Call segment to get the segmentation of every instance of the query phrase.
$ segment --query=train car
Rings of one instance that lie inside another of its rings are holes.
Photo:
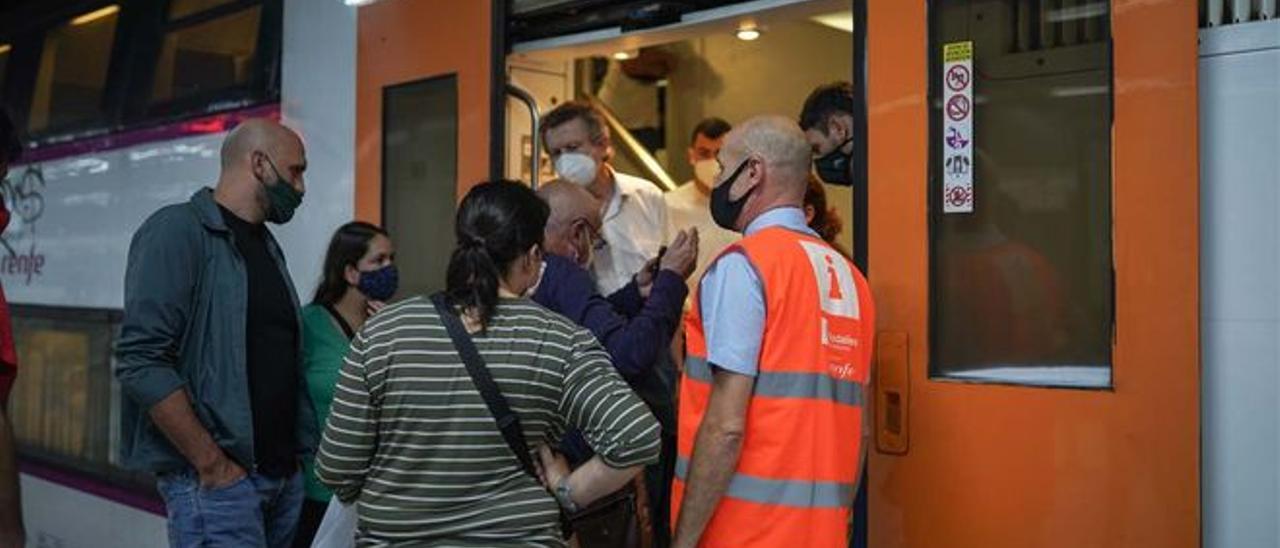
[[[1276,183],[1280,183],[1280,27],[1274,2],[1251,0],[127,0],[117,2],[0,2],[0,88],[37,143],[26,164],[14,168],[4,195],[20,219],[6,234],[0,275],[14,305],[23,362],[13,412],[23,444],[24,498],[32,541],[62,546],[164,545],[162,509],[146,478],[120,469],[113,458],[117,399],[108,367],[127,237],[151,209],[186,196],[216,176],[216,143],[231,124],[247,115],[279,116],[303,131],[312,165],[300,218],[281,230],[297,287],[312,288],[325,238],[350,216],[384,224],[396,238],[406,293],[438,288],[450,246],[456,200],[479,180],[512,177],[534,183],[552,176],[538,145],[537,115],[569,98],[600,105],[615,136],[618,168],[648,178],[665,191],[690,178],[683,158],[689,131],[705,115],[736,122],[758,112],[796,116],[813,86],[852,80],[855,89],[855,184],[827,189],[845,221],[845,242],[869,276],[879,310],[873,407],[875,426],[856,544],[873,546],[1280,546],[1280,232],[1275,228]],[[95,97],[53,58],[62,41],[105,39]],[[214,39],[232,34],[230,20],[255,20],[257,43],[222,52]],[[52,119],[56,104],[101,104],[93,123]],[[91,37],[88,28],[116,18],[115,36]],[[183,105],[152,105],[188,91],[201,97]]]
[[[123,275],[131,234],[156,208],[185,200],[197,189],[217,183],[220,143],[228,129],[247,117],[280,118],[306,135],[309,160],[307,203],[292,223],[277,230],[299,292],[314,289],[330,233],[353,215],[355,12],[339,2],[296,8],[309,2],[187,0],[98,2],[0,1],[0,98],[29,136],[30,146],[21,163],[12,166],[2,192],[14,219],[1,239],[0,275],[12,309],[21,370],[8,408],[20,447],[23,505],[31,546],[166,546],[164,508],[149,477],[124,469],[119,461],[119,392],[111,371],[114,343],[123,304]]]

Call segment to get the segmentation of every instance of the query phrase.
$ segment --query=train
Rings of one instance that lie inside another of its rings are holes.
[[[304,136],[309,162],[307,200],[292,223],[276,229],[301,298],[316,284],[325,247],[334,227],[354,218],[384,225],[396,239],[405,295],[440,287],[457,200],[476,182],[503,177],[536,184],[554,176],[538,143],[538,116],[565,100],[588,100],[602,109],[615,136],[615,166],[670,191],[694,175],[683,154],[692,126],[709,115],[737,122],[759,112],[797,116],[810,89],[836,80],[853,82],[855,113],[854,184],[826,189],[845,226],[841,238],[870,280],[878,312],[865,514],[855,523],[857,543],[876,547],[1003,546],[1280,546],[1280,346],[1280,233],[1274,213],[1280,186],[1280,22],[1271,0],[0,0],[0,103],[29,136],[27,152],[0,187],[14,220],[1,238],[0,279],[10,302],[21,365],[9,411],[19,440],[25,517],[32,546],[164,546],[165,513],[151,478],[119,463],[119,392],[111,373],[129,239],[148,214],[217,181],[219,142],[240,121],[252,117],[278,118]]]

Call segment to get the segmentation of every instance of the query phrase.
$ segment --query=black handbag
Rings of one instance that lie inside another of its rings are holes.
[[[625,487],[570,515],[560,510],[562,532],[566,540],[576,533],[578,545],[583,548],[649,548],[651,540],[645,517],[647,505],[644,496],[643,481],[639,477]],[[457,314],[448,303],[444,293],[435,293],[431,300],[441,319],[473,382],[494,418],[505,441],[519,461],[523,470],[541,484],[541,479],[535,467],[518,417],[510,408]]]

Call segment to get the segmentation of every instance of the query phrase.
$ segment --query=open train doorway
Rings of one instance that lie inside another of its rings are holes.
[[[714,117],[734,125],[758,114],[775,114],[797,119],[807,96],[818,86],[854,80],[854,13],[852,0],[721,2],[726,5],[681,15],[679,22],[648,30],[594,30],[513,43],[506,67],[509,83],[531,96],[542,114],[567,100],[588,101],[604,112],[613,137],[613,168],[646,179],[668,194],[669,205],[677,195],[694,193],[697,187],[695,142],[697,125]],[[546,182],[556,175],[545,152],[539,152],[527,104],[513,97],[507,104],[504,166],[509,179]],[[854,249],[854,200],[852,186],[823,185],[838,231],[834,241],[847,253]],[[532,159],[535,152],[540,156],[536,175]],[[680,225],[680,212],[670,212]]]

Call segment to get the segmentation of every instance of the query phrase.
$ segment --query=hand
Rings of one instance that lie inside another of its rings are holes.
[[[367,300],[366,311],[368,316],[371,317],[379,312],[387,306],[386,302],[374,300]]]
[[[566,477],[570,474],[570,468],[566,457],[556,453],[550,449],[547,445],[543,445],[538,448],[537,455],[538,470],[541,479],[545,487],[549,489],[553,489]]]
[[[210,465],[198,470],[200,488],[215,489],[228,486],[247,476],[247,471],[224,454]]]
[[[654,275],[657,270],[658,262],[658,258],[656,257],[646,262],[642,269],[635,275],[635,281],[642,298],[647,299],[651,291],[654,279]]]
[[[679,232],[661,259],[660,268],[674,272],[683,279],[687,279],[695,270],[698,252],[699,238],[696,227]]]

